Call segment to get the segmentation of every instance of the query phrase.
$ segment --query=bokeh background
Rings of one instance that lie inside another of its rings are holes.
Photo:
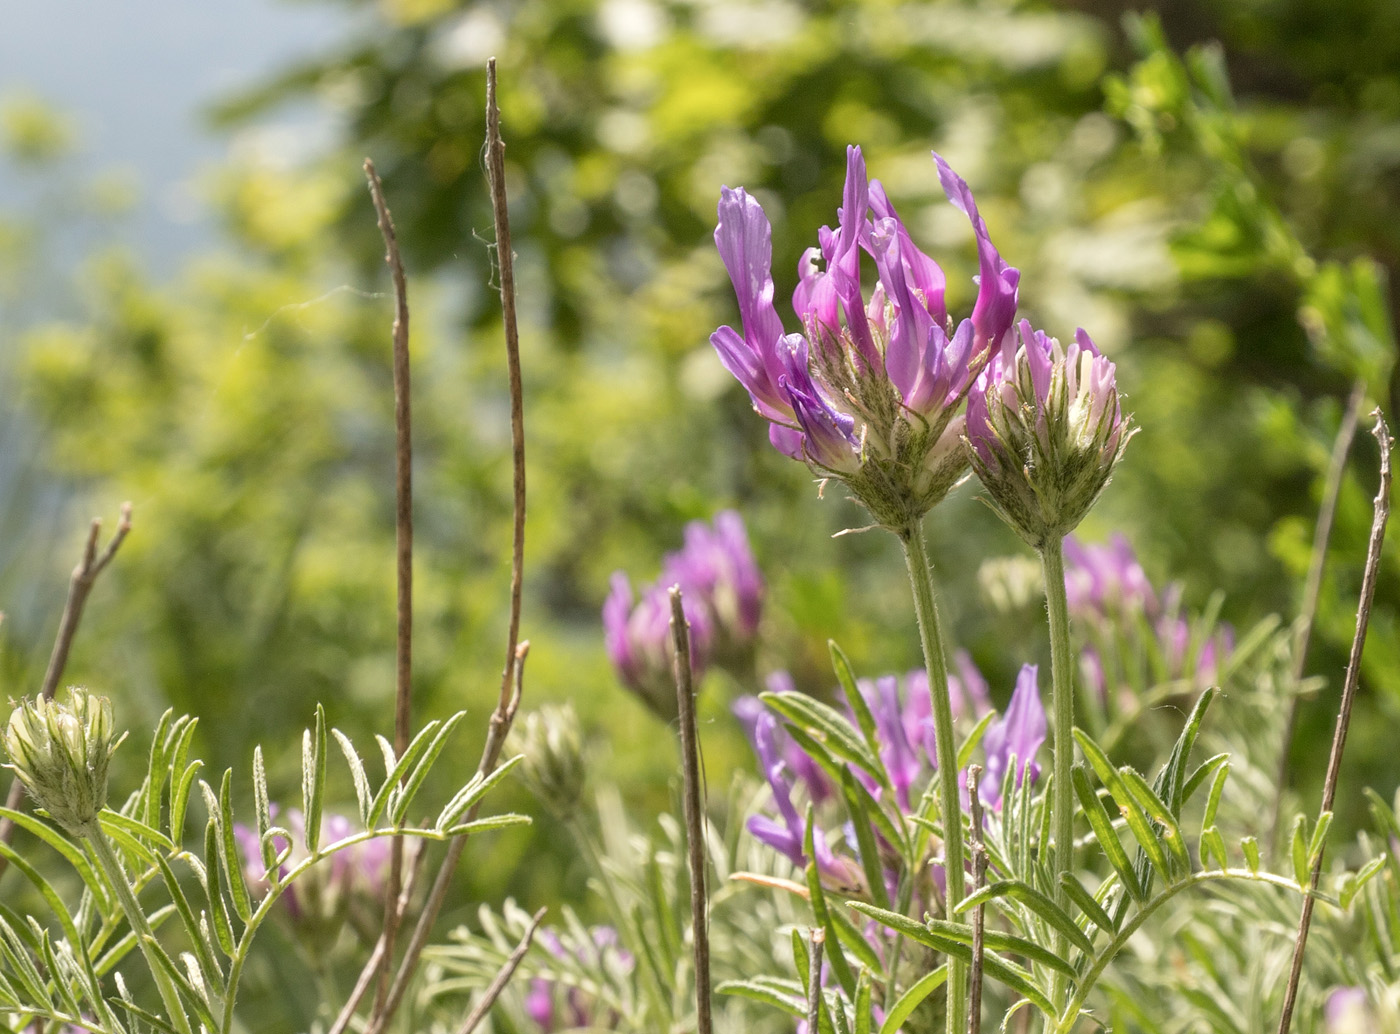
[[[485,58],[498,54],[522,317],[530,489],[524,633],[531,639],[529,700],[572,699],[592,737],[594,776],[617,780],[639,825],[670,806],[676,759],[670,737],[609,671],[598,614],[613,569],[649,581],[687,522],[730,506],[742,512],[770,587],[758,672],[787,667],[812,692],[830,684],[826,639],[836,637],[866,675],[914,666],[918,649],[898,548],[883,535],[831,535],[863,522],[850,503],[818,496],[808,471],[778,455],[707,343],[711,329],[738,316],[710,237],[719,185],[748,186],[772,216],[779,297],[791,290],[798,256],[836,216],[846,143],[859,143],[924,248],[947,268],[952,311],[971,305],[975,260],[966,220],[944,201],[928,153],[937,148],[972,185],[1000,251],[1023,272],[1022,311],[1061,338],[1083,325],[1116,361],[1141,431],[1083,537],[1125,532],[1158,584],[1179,579],[1192,606],[1224,591],[1223,617],[1242,628],[1269,614],[1296,616],[1326,463],[1353,382],[1393,413],[1393,275],[1400,258],[1400,6],[1389,0],[1184,0],[1144,10],[1113,1],[936,3],[883,0],[334,0],[208,5],[132,0],[117,7],[66,1],[0,8],[0,601],[4,691],[15,697],[37,686],[87,520],[133,500],[136,530],[95,592],[68,672],[112,697],[136,737],[124,761],[135,772],[152,722],[167,706],[201,716],[197,747],[213,769],[246,769],[255,742],[266,744],[274,786],[295,795],[298,738],[317,701],[357,739],[390,728],[393,681],[393,443],[387,274],[359,163],[378,163],[406,252],[413,312],[417,623],[414,708],[423,719],[466,707],[481,720],[452,760],[460,776],[472,769],[503,659],[510,522],[508,409],[482,152]],[[1004,701],[1017,667],[1046,653],[1039,623],[988,606],[984,562],[1025,552],[976,496],[968,484],[928,520],[953,640],[972,651]],[[1374,442],[1360,434],[1343,486],[1309,669],[1330,681],[1302,710],[1289,780],[1301,794],[1316,790],[1350,635],[1376,478]],[[1400,554],[1390,550],[1383,572],[1345,778],[1390,796],[1400,776],[1393,731],[1400,716]],[[501,800],[538,814],[535,827],[492,836],[463,870],[458,910],[511,892],[530,906],[583,897],[582,878],[547,816],[518,788]],[[725,707],[746,685],[714,672],[702,703],[711,786],[750,761]]]

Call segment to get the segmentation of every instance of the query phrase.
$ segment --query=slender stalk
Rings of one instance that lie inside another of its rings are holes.
[[[819,1031],[822,996],[821,977],[824,949],[825,933],[824,929],[811,929],[810,934],[808,985],[807,1020],[809,1033]]]
[[[396,669],[395,752],[400,755],[407,749],[411,736],[413,515],[412,508],[411,391],[409,353],[409,312],[406,278],[393,219],[383,192],[382,184],[372,161],[366,157],[364,169],[386,249],[386,260],[391,272],[395,298],[395,317],[392,328],[392,359],[396,439]],[[398,926],[401,918],[397,910],[403,866],[404,846],[402,838],[394,838],[384,897],[385,962],[393,957]],[[388,987],[388,964],[381,967],[374,1011],[382,1010]]]
[[[507,986],[531,945],[536,931],[547,910],[542,907],[535,914],[521,941],[487,988],[480,1000],[468,1016],[459,1030],[459,1034],[471,1034],[486,1016],[503,990]]]
[[[94,820],[86,833],[86,837],[117,896],[148,966],[170,1020],[180,1034],[192,1034],[189,1020],[174,984],[151,948],[155,935],[137,899],[106,834],[102,830],[98,821]]]
[[[674,650],[673,664],[676,683],[684,785],[684,804],[690,872],[693,950],[694,954],[697,1034],[712,1034],[710,954],[708,932],[704,805],[698,758],[699,753],[692,670],[690,660],[689,627],[683,611],[682,593],[679,585],[670,587],[671,627]]]
[[[984,906],[980,904],[974,909],[972,920],[972,957],[969,992],[968,1034],[980,1034],[984,954]],[[982,834],[983,818],[979,781],[982,769],[976,764],[969,766],[967,778],[971,814],[972,850],[974,873],[974,892],[982,890],[988,859]]]
[[[951,703],[949,698],[947,668],[937,612],[932,571],[921,526],[916,523],[898,533],[905,553],[932,701],[944,842],[947,909],[949,916],[965,894],[964,843]],[[947,1034],[965,1034],[967,1001],[967,968],[965,963],[950,956],[947,1001]]]
[[[73,642],[89,595],[98,577],[114,557],[129,533],[131,526],[132,503],[122,503],[118,526],[105,549],[99,554],[97,549],[102,521],[97,517],[91,521],[83,553],[71,574],[68,594],[39,695],[44,699],[52,699],[62,678]],[[4,806],[11,811],[19,810],[24,800],[24,788],[17,776],[12,782]],[[8,845],[13,840],[15,823],[7,817],[0,820],[0,841]],[[9,861],[0,855],[0,876],[4,873]]]
[[[1053,741],[1054,761],[1052,819],[1054,846],[1054,871],[1057,903],[1068,910],[1069,898],[1058,878],[1060,873],[1071,871],[1073,864],[1073,803],[1071,770],[1073,758],[1074,694],[1066,585],[1065,581],[1062,538],[1054,537],[1041,549],[1047,607],[1052,665]],[[1064,992],[1065,980],[1057,973],[1052,983],[1052,1000],[1057,1002]],[[1054,953],[1064,956],[1068,945],[1065,935],[1057,931],[1054,937]]]
[[[1380,452],[1380,482],[1374,502],[1374,514],[1364,571],[1355,628],[1324,786],[1320,812],[1330,812],[1334,804],[1341,763],[1359,679],[1361,662],[1379,570],[1385,531],[1390,511],[1391,475],[1390,454],[1393,443],[1380,410],[1372,412],[1376,422],[1372,432],[1378,441]],[[1278,1030],[1279,1034],[1287,1034],[1291,1024],[1315,899],[1325,852],[1325,842],[1312,868],[1308,896],[1304,899],[1286,994]]]
[[[510,392],[513,472],[513,523],[510,604],[506,658],[497,705],[491,717],[479,770],[485,776],[496,769],[504,742],[518,709],[522,690],[524,661],[529,642],[519,640],[523,585],[526,485],[523,398],[513,264],[504,171],[504,143],[501,136],[495,58],[489,59],[487,67],[486,115],[487,131],[485,145],[488,182],[492,200]],[[382,1009],[366,1029],[366,1034],[380,1034],[398,1009],[442,905],[466,844],[465,836],[452,840],[431,888]],[[475,818],[479,803],[469,812],[465,822]]]
[[[1331,453],[1314,536],[1300,615],[1294,637],[1292,680],[1296,690],[1304,675],[1312,630],[1319,601],[1328,545],[1339,497],[1347,458],[1357,430],[1366,392],[1365,379],[1358,377],[1354,384]],[[1300,699],[1295,690],[1290,699],[1281,740],[1268,845],[1271,851],[1278,850],[1284,792],[1286,788],[1290,750],[1295,733]]]

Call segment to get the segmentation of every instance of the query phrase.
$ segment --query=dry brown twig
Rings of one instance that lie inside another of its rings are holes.
[[[402,755],[411,739],[412,621],[412,566],[413,544],[411,410],[411,388],[409,354],[409,312],[406,278],[392,215],[384,195],[382,183],[372,160],[366,157],[363,167],[386,251],[385,260],[390,269],[395,299],[395,316],[392,328],[392,357],[396,442],[396,643],[395,752]],[[401,915],[397,912],[402,874],[404,847],[402,837],[392,838],[390,866],[386,883],[384,924],[385,946],[383,960],[391,959]],[[388,989],[388,967],[382,964],[374,1012],[381,1012]]]
[[[1356,623],[1328,765],[1320,811],[1325,814],[1333,809],[1343,753],[1360,676],[1360,667],[1378,575],[1385,531],[1389,515],[1392,479],[1390,457],[1393,442],[1381,412],[1378,408],[1372,414],[1376,422],[1372,432],[1378,441],[1380,452],[1380,484],[1374,502],[1374,513],[1358,606]],[[1325,850],[1320,850],[1312,868],[1308,892],[1304,899],[1288,983],[1278,1029],[1279,1034],[1286,1034],[1290,1029]]]
[[[972,920],[972,955],[969,978],[968,1034],[981,1034],[981,1006],[984,962],[984,906],[980,904],[974,910]],[[982,832],[983,814],[979,793],[979,782],[982,768],[976,764],[968,766],[967,785],[970,803],[972,832],[971,850],[973,865],[973,894],[984,886],[988,858]]]
[[[697,721],[694,706],[693,675],[690,660],[689,627],[684,614],[681,588],[676,585],[669,588],[671,627],[674,651],[673,664],[677,692],[684,790],[684,815],[686,824],[690,875],[693,948],[694,952],[697,1034],[710,1034],[712,1028],[710,959],[707,909],[704,802],[700,779]]]
[[[496,63],[494,57],[487,65],[486,144],[487,171],[492,198],[510,388],[513,455],[513,540],[507,654],[497,705],[492,715],[478,771],[485,776],[497,768],[506,737],[519,707],[528,642],[519,640],[523,577],[526,500],[523,400],[512,258],[504,170],[504,144],[500,134],[500,114],[496,98]],[[459,836],[450,842],[383,1003],[366,1027],[366,1034],[381,1034],[400,1005],[441,908],[468,839]],[[330,1034],[343,1034],[355,1009],[349,1002]],[[463,823],[474,821],[481,805],[479,801],[464,816]]]
[[[821,977],[825,936],[825,929],[813,928],[810,932],[810,941],[807,996],[807,1023],[809,1032],[819,1031],[822,994]]]
[[[548,909],[541,907],[535,914],[521,941],[485,990],[481,999],[468,1016],[459,1030],[459,1034],[471,1034],[488,1013],[501,993],[508,984],[532,944],[534,935]]]
[[[39,694],[42,699],[52,699],[62,678],[87,600],[97,579],[114,558],[131,529],[132,503],[124,502],[121,507],[118,526],[108,544],[99,555],[98,546],[102,523],[100,518],[92,519],[83,552],[70,577],[69,588],[57,634]],[[12,781],[5,803],[6,808],[13,811],[22,804],[24,792],[20,780],[16,778]],[[14,822],[6,818],[0,821],[0,841],[9,844],[14,836]],[[0,856],[0,873],[4,872],[8,860]]]

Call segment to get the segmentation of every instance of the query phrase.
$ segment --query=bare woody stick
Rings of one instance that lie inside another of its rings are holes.
[[[809,1032],[815,1032],[819,1030],[822,995],[821,978],[825,933],[825,929],[811,929],[810,940],[808,983],[807,1020]]]
[[[707,919],[706,862],[704,844],[704,813],[699,769],[697,725],[694,704],[693,676],[690,659],[689,627],[684,614],[681,588],[677,584],[669,589],[674,656],[673,661],[677,692],[684,788],[684,805],[689,858],[696,998],[697,1034],[710,1034],[712,1028],[710,964]]]
[[[1358,607],[1356,627],[1347,667],[1340,706],[1324,786],[1320,812],[1330,812],[1334,804],[1342,757],[1359,680],[1359,671],[1377,580],[1385,531],[1390,509],[1391,476],[1390,455],[1393,444],[1381,412],[1378,408],[1372,414],[1376,422],[1372,432],[1380,447],[1380,485],[1374,503],[1374,514]],[[1289,979],[1278,1029],[1279,1034],[1287,1034],[1290,1028],[1323,860],[1323,850],[1319,852],[1311,873],[1308,895],[1304,899]]]
[[[412,566],[413,544],[411,416],[411,390],[409,352],[409,311],[406,279],[392,215],[384,196],[382,184],[372,160],[365,158],[364,170],[386,249],[385,259],[390,269],[395,298],[395,317],[392,329],[392,344],[396,442],[396,582],[397,594],[395,752],[402,756],[411,739],[412,613]],[[395,837],[392,842],[390,866],[385,892],[385,960],[391,959],[400,918],[397,908],[400,895],[404,847],[402,838]],[[382,967],[375,1009],[381,1009],[387,989],[388,965]]]
[[[981,1034],[981,1006],[984,960],[984,907],[980,903],[974,910],[972,920],[972,955],[969,980],[968,1034]],[[987,864],[987,853],[983,837],[983,812],[979,794],[980,766],[972,765],[968,768],[967,785],[970,802],[972,833],[973,893],[983,888]]]
[[[459,1030],[459,1034],[471,1034],[489,1012],[497,999],[512,978],[516,970],[531,946],[535,933],[547,910],[542,907],[535,914],[520,943],[486,989],[481,999],[468,1016]]]
[[[131,529],[132,503],[126,502],[121,506],[118,526],[108,544],[99,555],[98,545],[102,521],[95,517],[91,522],[83,553],[71,574],[66,602],[39,695],[44,699],[52,699],[62,678],[73,642],[89,595],[98,577],[112,561]],[[16,777],[8,791],[5,807],[15,811],[23,801],[23,786]],[[14,823],[7,818],[0,821],[0,840],[7,844],[14,838]],[[4,872],[8,860],[0,856],[0,873]]]
[[[526,509],[523,392],[520,368],[513,269],[504,178],[504,145],[500,135],[500,115],[496,99],[496,62],[492,58],[487,67],[487,161],[493,206],[510,385],[514,479],[513,549],[507,660],[496,708],[491,717],[479,769],[484,776],[495,770],[519,705],[523,688],[523,671],[529,643],[519,639],[523,575],[524,528]],[[465,836],[451,842],[417,922],[382,1010],[366,1029],[366,1034],[380,1034],[398,1008],[442,905],[465,846]],[[348,1003],[329,1034],[343,1034],[353,1016],[356,1003]],[[476,819],[479,803],[469,811],[463,822]]]

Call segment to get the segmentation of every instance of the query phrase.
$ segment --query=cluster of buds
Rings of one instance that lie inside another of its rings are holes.
[[[744,696],[732,707],[744,728],[766,778],[778,819],[756,814],[747,821],[750,834],[802,867],[808,860],[803,849],[805,825],[792,796],[799,785],[815,808],[834,795],[829,779],[817,763],[800,748],[756,698]],[[893,675],[858,682],[859,691],[875,719],[880,761],[901,809],[908,812],[939,767],[932,732],[930,687],[926,672],[920,668],[901,679]],[[991,722],[982,739],[985,775],[978,794],[987,808],[999,808],[1006,774],[1016,771],[1015,785],[1038,776],[1037,755],[1046,738],[1047,722],[1039,692],[1036,666],[1026,665],[1021,671],[1005,714]],[[991,711],[987,683],[967,654],[957,654],[957,673],[949,677],[948,691],[955,715],[976,721]],[[820,830],[814,830],[813,843],[818,871],[825,885],[845,892],[858,893],[863,886],[863,870],[856,860],[836,853]],[[854,766],[852,774],[878,797],[883,788],[876,775]],[[790,679],[770,679],[769,688],[775,692],[792,691]]]
[[[1134,431],[1121,411],[1114,364],[1102,354],[1082,328],[1068,349],[1022,319],[1019,324],[1020,343],[1013,355],[999,354],[980,376],[968,400],[966,432],[973,466],[1003,519],[1031,546],[1040,549],[1074,531],[1102,492]]]
[[[764,583],[750,548],[742,519],[731,510],[717,514],[712,524],[697,521],[687,525],[683,550],[666,555],[661,576],[636,598],[626,574],[616,572],[602,614],[607,652],[622,683],[665,720],[675,719],[677,709],[674,677],[669,588],[679,585],[684,611],[690,629],[691,667],[697,680],[712,663],[743,674],[750,665],[762,612]]]
[[[1014,320],[1020,274],[1004,262],[991,241],[968,186],[935,154],[940,180],[951,202],[969,217],[977,239],[980,271],[978,295],[970,317],[955,325],[944,302],[946,279],[938,264],[916,247],[879,181],[869,181],[860,148],[850,146],[838,228],[821,228],[818,245],[802,255],[793,305],[802,333],[786,333],[775,307],[770,224],[759,203],[743,189],[722,189],[715,240],[739,302],[742,332],[723,325],[710,338],[722,362],[750,394],[755,410],[770,422],[770,441],[779,451],[845,483],[881,524],[900,531],[919,519],[959,481],[966,470],[961,404],[977,377],[1003,345]],[[871,257],[880,277],[867,302],[860,279],[862,254]]]
[[[73,836],[86,836],[95,828],[100,812],[106,804],[109,760],[121,741],[114,736],[112,707],[108,698],[93,696],[85,688],[71,687],[67,704],[49,698],[27,699],[15,706],[5,732],[5,747],[11,766],[37,803],[50,817]]]
[[[341,850],[303,872],[284,891],[279,904],[297,931],[309,940],[323,944],[332,944],[347,921],[362,936],[372,933],[376,922],[382,921],[382,901],[392,848],[389,838],[373,838]],[[280,881],[307,857],[304,814],[295,808],[287,812],[286,836],[274,832],[270,837]],[[264,894],[271,884],[257,831],[240,823],[234,826],[234,836],[244,857],[244,876],[255,894]],[[331,844],[354,835],[358,830],[353,821],[337,813],[322,818],[320,844]],[[279,812],[275,802],[270,810],[274,818]]]
[[[1115,693],[1132,685],[1182,681],[1194,689],[1212,684],[1234,648],[1234,630],[1227,624],[1194,632],[1191,620],[1183,613],[1181,584],[1172,583],[1159,593],[1151,583],[1126,538],[1116,533],[1107,544],[1085,544],[1070,536],[1065,540],[1066,592],[1071,618],[1089,641],[1080,654],[1085,683],[1105,706],[1113,705]],[[1140,673],[1129,668],[1144,659],[1148,667]]]
[[[508,751],[523,755],[520,771],[523,780],[533,793],[557,816],[571,816],[582,797],[586,773],[583,744],[578,718],[571,704],[546,705],[528,714],[514,726],[507,742]]]
[[[541,976],[533,979],[525,996],[525,1012],[545,1034],[583,1029],[600,1031],[614,1029],[619,1019],[613,1010],[599,1003],[596,997],[577,986]],[[597,926],[588,930],[589,941],[566,945],[554,930],[545,927],[538,932],[536,939],[549,955],[563,963],[576,963],[592,968],[601,968],[625,977],[635,968],[635,961],[630,952],[620,946],[617,930],[608,926]]]

